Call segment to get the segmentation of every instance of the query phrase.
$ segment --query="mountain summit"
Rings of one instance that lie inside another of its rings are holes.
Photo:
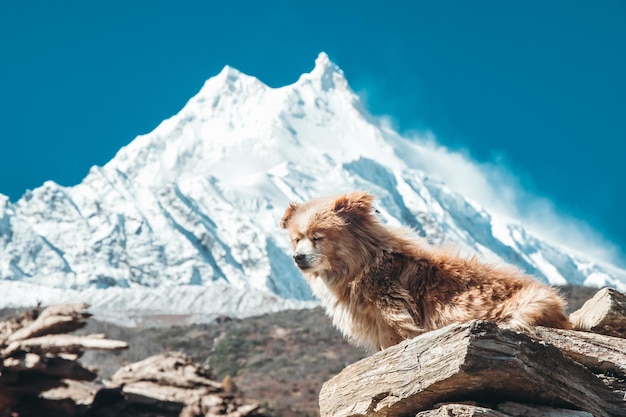
[[[453,243],[466,252],[515,264],[546,282],[603,285],[626,289],[626,271],[585,258],[532,234],[519,222],[497,217],[423,171],[421,147],[369,116],[347,82],[342,71],[321,52],[311,73],[301,75],[295,84],[272,89],[257,79],[228,66],[207,82],[179,113],[162,122],[157,128],[125,145],[105,167],[94,167],[80,184],[67,188],[48,181],[13,204],[0,194],[0,288],[4,288],[3,306],[82,299],[102,310],[147,310],[167,313],[196,314],[216,313],[248,315],[277,309],[311,305],[312,294],[291,260],[289,241],[277,225],[288,202],[358,189],[368,190],[379,197],[378,208],[383,222],[408,225],[435,243]]]

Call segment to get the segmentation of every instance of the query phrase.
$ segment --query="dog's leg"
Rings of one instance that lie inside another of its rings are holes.
[[[396,344],[403,340],[409,339],[425,332],[423,328],[418,325],[419,318],[412,303],[412,299],[407,291],[399,288],[391,288],[386,293],[381,295],[376,301],[376,306],[378,309],[382,322],[379,331],[379,350],[383,349]]]

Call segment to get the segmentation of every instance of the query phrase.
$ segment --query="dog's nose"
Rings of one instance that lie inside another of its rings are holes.
[[[297,253],[293,255],[293,258],[296,263],[300,265],[300,264],[304,263],[306,257],[305,254],[299,253]]]

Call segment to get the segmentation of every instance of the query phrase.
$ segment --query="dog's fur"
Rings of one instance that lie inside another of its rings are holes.
[[[303,204],[293,203],[289,205],[281,221],[281,227],[288,230],[294,247],[294,260],[337,327],[350,339],[370,350],[380,350],[430,330],[473,319],[482,319],[497,322],[500,326],[522,331],[537,325],[559,328],[570,328],[570,322],[564,312],[565,303],[555,290],[525,275],[519,269],[506,265],[493,265],[480,262],[474,257],[464,258],[449,249],[436,248],[413,236],[410,229],[392,229],[380,223],[373,214],[373,196],[364,192],[354,192],[343,196],[315,199]]]

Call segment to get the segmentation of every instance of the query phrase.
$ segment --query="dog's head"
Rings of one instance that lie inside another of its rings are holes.
[[[281,228],[288,230],[294,250],[293,259],[300,270],[305,273],[320,273],[324,271],[333,270],[345,274],[355,262],[366,256],[361,235],[365,224],[373,222],[372,209],[373,196],[364,192],[354,192],[336,197],[315,199],[302,204],[296,203],[291,203],[286,210],[281,222]]]

